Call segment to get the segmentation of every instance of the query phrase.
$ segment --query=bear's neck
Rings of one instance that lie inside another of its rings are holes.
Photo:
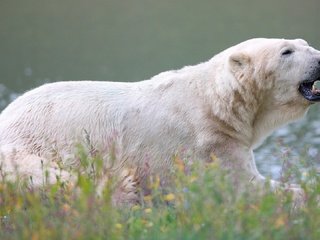
[[[279,104],[275,105],[266,101],[265,100],[265,104],[261,106],[255,116],[253,124],[252,149],[258,147],[263,141],[267,137],[275,130],[284,125],[297,120],[301,118],[305,115],[308,110],[310,105],[302,104],[297,102],[293,107],[288,104]]]
[[[209,77],[210,76],[215,76],[211,79],[203,79],[198,82],[198,89],[202,87],[202,91],[204,95],[205,102],[210,104],[210,115],[214,122],[219,122],[218,126],[219,130],[230,137],[240,141],[250,149],[253,144],[255,134],[254,123],[261,104],[261,100],[263,97],[254,80],[248,79],[250,85],[242,84],[230,73],[223,70],[224,66],[211,66]],[[221,74],[216,74],[217,72],[222,73],[226,73],[222,77]]]
[[[228,84],[220,82],[224,79],[216,79],[211,87],[207,87],[207,92],[206,96],[210,96],[211,109],[213,118],[216,119],[225,124],[219,124],[220,131],[225,132],[228,136],[236,139],[242,142],[248,148],[253,149],[259,146],[273,131],[286,124],[296,120],[304,116],[308,109],[308,106],[297,103],[294,108],[285,104],[279,104],[273,105],[271,100],[269,101],[272,97],[270,92],[262,89],[256,84],[256,80],[252,79],[247,79],[251,83],[249,87],[238,84],[238,80],[231,77],[232,80]]]

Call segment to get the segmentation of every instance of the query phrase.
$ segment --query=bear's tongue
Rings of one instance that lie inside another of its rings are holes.
[[[299,89],[300,93],[304,96],[303,97],[310,101],[316,102],[320,101],[320,80],[316,80],[314,81],[310,81],[304,82],[300,84]]]

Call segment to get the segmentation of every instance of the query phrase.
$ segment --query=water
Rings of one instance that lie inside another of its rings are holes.
[[[58,0],[54,1],[32,0],[1,0],[0,5],[0,109],[2,109],[20,93],[44,83],[65,80],[81,80],[88,79],[118,81],[136,81],[148,78],[164,70],[175,69],[207,60],[220,51],[239,42],[254,37],[304,38],[313,46],[320,49],[320,32],[318,27],[320,7],[318,0],[275,0],[263,1],[241,0],[237,1],[225,0],[202,0],[198,1],[184,0],[164,0],[160,1],[144,0],[137,1],[119,0]],[[278,159],[289,159],[296,163],[301,157],[314,164],[319,164],[320,128],[319,107],[314,106],[304,120],[281,129],[271,136],[265,144],[255,152],[260,171],[267,175],[279,178],[282,164]]]
[[[284,164],[291,164],[302,167],[306,170],[311,166],[320,167],[320,119],[319,115],[320,111],[320,106],[316,105],[311,107],[311,108],[307,115],[302,119],[281,128],[276,131],[269,137],[265,143],[256,150],[256,158],[260,171],[265,175],[275,178],[280,178],[282,173]]]

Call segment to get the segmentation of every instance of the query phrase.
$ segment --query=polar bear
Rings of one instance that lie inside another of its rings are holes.
[[[173,165],[173,156],[178,153],[182,155],[187,152],[197,161],[210,162],[212,154],[216,156],[221,166],[245,181],[260,185],[266,180],[257,170],[252,151],[274,130],[282,125],[302,117],[313,103],[320,101],[320,91],[313,87],[315,81],[320,80],[320,51],[314,49],[303,40],[267,39],[260,38],[246,41],[232,47],[218,54],[208,61],[194,66],[188,66],[178,70],[161,73],[148,80],[132,83],[88,81],[57,82],[44,85],[25,93],[10,104],[0,115],[0,150],[2,154],[2,164],[9,173],[17,165],[20,171],[26,175],[31,175],[35,184],[42,182],[41,164],[45,164],[53,176],[57,171],[55,165],[58,161],[71,166],[76,165],[75,147],[79,142],[85,144],[89,142],[90,149],[102,153],[105,162],[110,161],[109,152],[113,151],[115,158],[113,167],[114,171],[126,170],[125,177],[130,177],[130,183],[135,179],[137,184],[146,175],[158,174],[164,178]],[[143,169],[133,178],[126,169],[135,167]],[[120,195],[123,201],[127,196],[129,203],[135,195]],[[134,194],[136,184],[128,185]],[[272,180],[272,186],[277,187],[278,183]]]

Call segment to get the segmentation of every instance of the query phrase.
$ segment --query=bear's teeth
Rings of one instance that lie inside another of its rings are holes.
[[[315,81],[312,87],[312,93],[317,94],[319,94],[320,92],[320,88],[319,90],[320,86],[320,80],[316,80],[318,81]],[[318,85],[319,88],[317,88]]]

